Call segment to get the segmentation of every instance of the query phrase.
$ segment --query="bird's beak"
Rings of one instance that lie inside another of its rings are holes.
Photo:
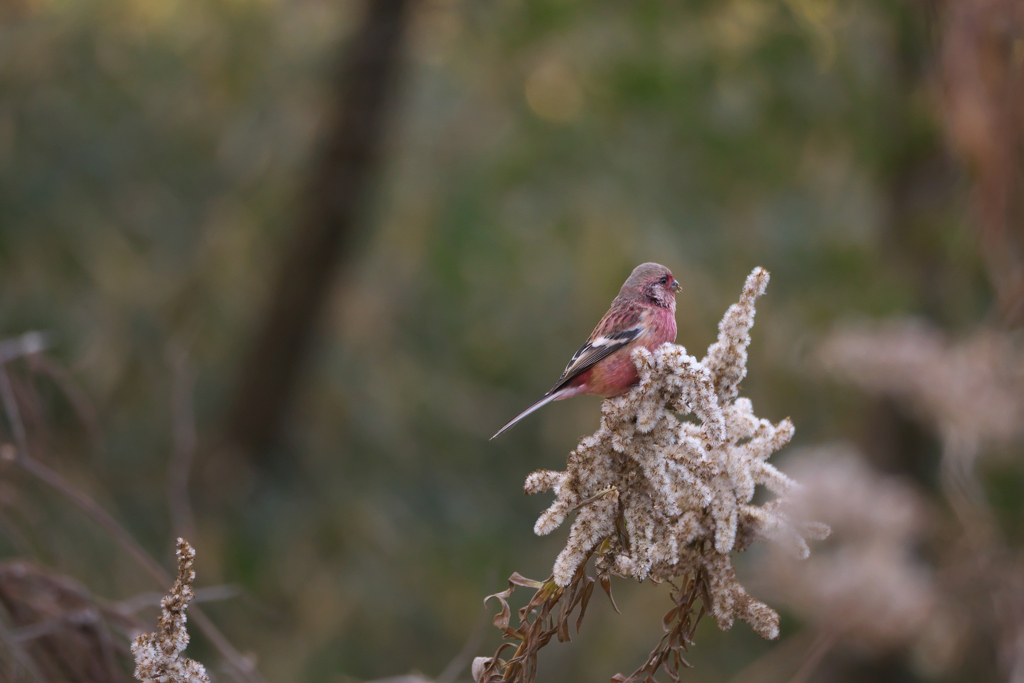
[[[673,280],[672,285],[671,283],[671,288],[673,292],[677,292],[681,290],[681,285],[678,280]]]

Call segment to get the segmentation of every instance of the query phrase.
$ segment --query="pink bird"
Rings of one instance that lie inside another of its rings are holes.
[[[681,287],[667,268],[655,263],[645,263],[636,267],[623,285],[607,312],[586,341],[574,355],[555,385],[539,400],[520,413],[497,432],[491,440],[507,431],[525,417],[552,401],[561,400],[581,394],[598,395],[607,398],[626,394],[640,379],[629,353],[636,347],[641,346],[653,351],[664,343],[675,341],[677,331],[675,316],[675,294]]]

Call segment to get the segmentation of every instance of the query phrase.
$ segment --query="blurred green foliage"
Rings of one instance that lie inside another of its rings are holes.
[[[864,436],[866,402],[820,380],[804,360],[817,334],[842,317],[922,314],[955,331],[976,322],[988,311],[990,296],[966,219],[967,186],[941,144],[937,100],[927,78],[933,48],[919,7],[896,0],[495,1],[423,0],[416,9],[385,172],[355,261],[342,274],[287,429],[289,472],[271,476],[216,448],[216,431],[299,198],[336,56],[360,18],[360,3],[305,0],[23,0],[0,9],[0,316],[5,334],[44,329],[96,408],[102,438],[95,447],[59,392],[40,380],[45,458],[93,494],[169,567],[173,541],[164,490],[172,437],[172,350],[186,347],[198,372],[195,413],[202,442],[193,478],[198,586],[237,582],[247,596],[208,607],[213,617],[272,681],[343,681],[442,669],[470,635],[484,595],[499,590],[510,572],[545,577],[562,538],[534,538],[532,520],[548,501],[521,496],[524,476],[538,467],[558,468],[578,437],[596,428],[599,401],[586,397],[550,406],[495,443],[486,440],[506,419],[548,388],[636,263],[653,259],[669,266],[681,282],[678,341],[699,356],[754,265],[766,266],[774,277],[757,319],[746,393],[770,420],[792,415],[799,443]],[[595,681],[636,667],[659,637],[666,589],[618,585],[621,617],[596,601],[578,643],[548,647],[540,667],[544,681]],[[154,589],[128,558],[62,501],[27,484],[21,501],[37,554],[111,599]],[[693,653],[692,681],[725,681],[769,647],[742,625],[725,635],[704,623]],[[217,658],[198,634],[190,653],[211,665]]]

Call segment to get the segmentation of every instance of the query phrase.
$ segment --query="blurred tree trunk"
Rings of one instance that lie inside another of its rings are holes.
[[[347,45],[334,82],[335,103],[327,115],[298,224],[285,240],[274,286],[243,363],[229,411],[226,429],[227,447],[240,450],[262,466],[273,466],[271,453],[303,369],[304,358],[340,264],[347,261],[373,190],[373,180],[382,155],[385,125],[389,117],[402,50],[402,39],[408,14],[408,0],[367,0],[366,15],[363,25]]]
[[[996,304],[1002,324],[1015,328],[1024,324],[1024,3],[1019,0],[947,0],[940,4],[942,17],[940,54],[938,60],[944,99],[942,103],[946,136],[950,146],[966,165],[972,177],[974,218],[979,231],[981,248],[996,297]]]
[[[970,287],[968,282],[954,280],[941,242],[932,238],[936,217],[958,209],[948,203],[964,175],[973,183],[972,209],[980,251],[991,283],[996,319],[1007,327],[1020,327],[1024,319],[1024,102],[1024,4],[1019,0],[939,0],[927,3],[908,3],[900,25],[900,75],[906,95],[898,121],[909,121],[910,94],[923,86],[938,87],[937,129],[928,135],[899,134],[905,146],[897,150],[889,185],[891,218],[885,246],[902,268],[909,268],[916,278],[919,309],[941,325],[956,327],[958,314],[949,312],[951,289]],[[943,495],[934,474],[940,469],[942,445],[938,435],[925,429],[892,398],[876,399],[859,443],[879,470],[911,479],[941,501]],[[959,670],[972,672],[971,680],[1005,680],[1008,672],[999,670],[998,614],[992,608],[998,586],[971,562],[946,556],[944,570],[936,579],[944,594],[953,596],[976,619],[983,619],[968,643],[959,645]],[[813,681],[909,681],[919,676],[908,669],[906,653],[896,653],[871,661],[836,653],[825,660]],[[969,579],[956,578],[966,566]],[[966,553],[958,547],[950,554]]]

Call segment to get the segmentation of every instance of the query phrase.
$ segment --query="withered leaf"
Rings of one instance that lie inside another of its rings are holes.
[[[606,575],[602,575],[600,578],[600,582],[602,587],[608,596],[611,603],[613,607],[617,614],[621,614],[616,604],[611,590],[610,577]]]
[[[591,596],[596,582],[591,577],[587,577],[587,582],[586,587],[582,590],[582,595],[580,611],[576,623],[578,634]]]

